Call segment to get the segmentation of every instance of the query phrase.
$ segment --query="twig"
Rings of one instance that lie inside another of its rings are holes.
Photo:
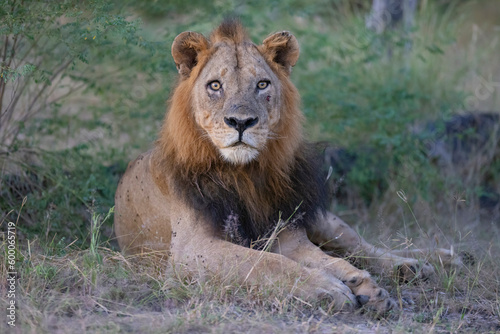
[[[3,97],[5,92],[5,87],[6,83],[5,82],[5,78],[1,77],[3,78],[0,78],[0,111],[1,113],[3,101]],[[1,69],[5,68],[6,62],[9,35],[6,35],[5,38],[5,42],[3,54],[2,58]]]

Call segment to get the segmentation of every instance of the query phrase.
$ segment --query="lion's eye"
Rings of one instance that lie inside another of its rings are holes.
[[[258,81],[257,88],[261,90],[262,90],[268,87],[270,83],[269,81],[260,81],[259,83]]]
[[[216,91],[220,90],[221,88],[221,83],[218,81],[213,81],[208,84],[208,85],[211,90]]]

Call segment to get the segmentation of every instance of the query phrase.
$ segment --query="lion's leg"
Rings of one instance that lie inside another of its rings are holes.
[[[476,262],[474,256],[467,252],[455,252],[453,248],[449,249],[451,250],[440,248],[426,248],[424,249],[412,249],[392,250],[391,253],[395,255],[407,258],[411,258],[420,259],[424,258],[436,263],[440,263],[446,267],[460,267],[468,265],[472,265]]]
[[[203,278],[214,277],[235,282],[242,285],[269,286],[279,286],[289,293],[306,300],[315,301],[325,299],[333,303],[334,309],[351,309],[357,306],[357,300],[348,287],[339,280],[315,268],[307,268],[296,262],[279,254],[255,250],[234,244],[217,237],[213,232],[210,224],[191,223],[183,219],[180,225],[174,224],[172,241],[170,250],[172,259],[176,267],[180,267]]]
[[[415,277],[422,278],[426,278],[434,273],[434,269],[423,259],[413,259],[400,256],[393,251],[382,249],[368,243],[355,231],[339,218],[327,211],[325,214],[321,214],[317,222],[307,231],[310,240],[324,249],[329,250],[342,251],[349,254],[359,256],[372,268],[379,271],[396,269],[401,278],[407,281],[414,279]]]
[[[395,300],[391,299],[387,291],[379,287],[372,279],[367,271],[361,270],[355,267],[343,259],[339,258],[335,258],[327,255],[318,247],[311,242],[308,238],[305,230],[301,229],[286,229],[279,234],[278,241],[274,246],[274,250],[297,262],[301,263],[310,268],[320,268],[329,274],[339,279],[351,289],[360,304],[366,304],[380,312],[385,312],[397,307]]]

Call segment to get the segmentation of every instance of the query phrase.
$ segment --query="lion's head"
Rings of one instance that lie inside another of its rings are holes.
[[[245,164],[255,159],[264,148],[268,140],[279,135],[275,131],[280,120],[282,105],[282,86],[279,78],[267,63],[265,57],[271,58],[273,62],[278,61],[288,72],[290,67],[294,65],[298,56],[298,47],[295,38],[287,32],[271,36],[259,48],[248,40],[240,26],[234,25],[229,28],[226,24],[214,33],[208,50],[211,55],[197,76],[193,89],[192,102],[196,122],[206,133],[225,160],[234,164]],[[196,54],[191,52],[191,41],[202,37],[186,32],[177,37],[172,47],[174,59],[181,72],[189,75],[189,66],[197,63],[195,59],[189,59]],[[277,46],[269,47],[272,43],[276,44],[278,40],[281,48],[278,52]]]
[[[189,32],[182,33],[173,41],[172,54],[180,74],[181,82],[173,97],[173,103],[185,103],[190,111],[188,117],[192,117],[201,136],[209,140],[213,147],[224,160],[235,165],[243,165],[255,160],[265,151],[270,149],[269,145],[286,135],[292,147],[298,143],[294,138],[290,138],[286,132],[300,133],[301,113],[295,110],[296,98],[292,96],[296,91],[289,81],[288,77],[298,58],[299,52],[298,44],[294,36],[287,32],[281,32],[267,37],[259,47],[251,42],[241,24],[235,21],[226,21],[213,32],[209,40],[199,33]],[[189,96],[186,96],[183,86],[188,86]],[[171,126],[178,127],[182,124],[174,121]]]
[[[237,212],[252,236],[258,235],[276,220],[279,213],[292,214],[299,204],[313,216],[319,201],[319,186],[317,166],[313,166],[311,152],[303,141],[302,130],[303,115],[299,109],[299,95],[289,77],[299,55],[298,42],[292,34],[285,31],[270,35],[259,46],[252,43],[239,21],[230,20],[224,22],[213,31],[209,39],[196,32],[185,32],[176,37],[172,46],[172,54],[180,75],[179,81],[170,101],[169,109],[156,148],[156,178],[168,183],[165,187],[182,194],[193,207],[199,207],[216,222],[224,221],[233,212]]]

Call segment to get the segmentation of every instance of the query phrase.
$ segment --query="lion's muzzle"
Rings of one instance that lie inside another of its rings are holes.
[[[254,126],[258,123],[259,118],[257,117],[254,118],[250,117],[245,119],[241,119],[236,117],[224,117],[224,122],[229,126],[237,130],[239,134],[239,142],[241,142],[242,141],[243,133],[245,130]]]

